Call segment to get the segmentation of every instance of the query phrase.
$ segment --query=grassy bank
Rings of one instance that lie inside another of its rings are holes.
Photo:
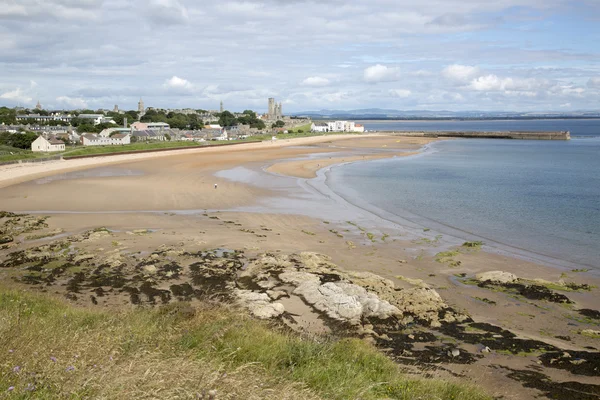
[[[61,398],[211,398],[208,391],[217,390],[217,398],[276,399],[371,399],[380,398],[403,399],[488,399],[475,389],[442,381],[409,379],[400,374],[398,367],[368,344],[356,339],[318,342],[301,338],[252,319],[223,305],[206,305],[196,308],[180,303],[157,309],[131,309],[111,312],[77,308],[44,296],[0,288],[0,397],[48,399]]]
[[[145,142],[133,143],[125,145],[99,146],[93,146],[79,147],[73,150],[67,151],[63,153],[63,157],[81,156],[85,155],[106,154],[117,154],[123,152],[149,150],[178,148],[195,147],[203,144],[201,143],[190,141],[166,141],[162,142]],[[209,142],[213,144],[217,142]]]
[[[28,159],[34,159],[47,157],[53,154],[41,153],[35,153],[31,151],[4,145],[0,145],[0,162],[9,161],[21,160]]]

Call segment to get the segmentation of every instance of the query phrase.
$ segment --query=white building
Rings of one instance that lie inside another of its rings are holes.
[[[101,114],[81,114],[77,117],[80,119],[85,120],[86,123],[91,122],[95,125],[102,123],[105,116]]]
[[[152,130],[152,131],[169,130],[171,126],[167,123],[161,122],[136,122],[131,124],[131,127],[133,131],[139,131]]]
[[[99,136],[104,137],[110,137],[110,133],[117,132],[122,134],[126,134],[131,133],[131,128],[106,128],[99,133]]]
[[[311,129],[314,132],[364,132],[365,130],[364,126],[356,123],[352,121],[329,121],[331,122],[326,122],[312,123]]]
[[[40,135],[37,139],[32,142],[31,147],[32,152],[44,152],[65,151],[65,144],[63,141],[53,138],[47,139]]]
[[[311,131],[314,132],[322,132],[324,133],[329,131],[328,123],[320,122],[317,123],[313,122],[311,126]]]
[[[94,134],[87,134],[82,136],[81,135],[81,139],[83,146],[90,146],[113,145],[121,145],[130,144],[130,140],[131,136],[128,134],[116,134],[111,137],[104,137]]]

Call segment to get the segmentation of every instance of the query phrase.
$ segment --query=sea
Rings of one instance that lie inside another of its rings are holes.
[[[460,139],[437,142],[427,146],[422,153],[413,156],[347,164],[328,171],[326,184],[335,192],[351,203],[361,203],[437,231],[470,240],[480,240],[486,243],[529,252],[561,261],[566,265],[600,270],[600,119],[581,120],[437,121],[362,121],[367,130],[420,131],[548,131],[570,131],[572,140],[568,141],[548,141],[493,139]]]

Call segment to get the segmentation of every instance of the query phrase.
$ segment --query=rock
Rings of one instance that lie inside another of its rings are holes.
[[[460,351],[457,349],[453,349],[449,351],[448,352],[448,356],[454,357],[458,357],[460,355]]]
[[[504,284],[508,283],[512,283],[518,280],[517,276],[511,273],[500,271],[487,271],[489,272],[478,273],[475,277],[477,281],[483,282],[490,281],[488,282]]]
[[[157,270],[157,267],[153,265],[147,265],[143,267],[144,274],[145,273],[149,275],[153,275],[156,274]]]
[[[490,353],[491,351],[491,349],[487,346],[486,346],[480,350],[482,351],[480,352],[485,353]]]
[[[345,282],[330,282],[320,285],[316,280],[306,280],[294,290],[294,294],[302,296],[306,302],[310,304],[318,310],[324,312],[331,318],[347,321],[353,323],[358,323],[362,317],[374,317],[385,319],[391,316],[400,314],[399,310],[388,302],[380,299],[376,294],[367,292],[367,290],[360,286]]]
[[[0,236],[0,244],[4,244],[9,243],[13,241],[13,237],[11,236]]]
[[[267,290],[266,292],[272,300],[276,300],[282,297],[287,296],[287,294],[285,291],[279,290]]]
[[[271,303],[269,296],[265,293],[259,293],[248,290],[242,290],[236,289],[233,294],[238,298],[238,302],[245,307],[256,317],[262,319],[267,319],[279,316],[286,310],[282,303]]]

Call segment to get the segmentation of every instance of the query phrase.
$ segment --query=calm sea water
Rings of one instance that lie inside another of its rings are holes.
[[[465,122],[417,122],[421,130],[439,130],[464,129],[466,124],[476,130],[569,130],[574,138],[570,141],[532,141],[473,139],[445,141],[433,144],[429,150],[418,156],[349,164],[332,170],[328,177],[328,183],[332,189],[350,201],[357,200],[439,231],[464,234],[464,238],[480,237],[495,242],[545,255],[579,265],[600,268],[600,120],[570,121],[487,121]],[[397,125],[385,121],[386,129],[400,129]],[[366,129],[377,129],[367,122]]]

